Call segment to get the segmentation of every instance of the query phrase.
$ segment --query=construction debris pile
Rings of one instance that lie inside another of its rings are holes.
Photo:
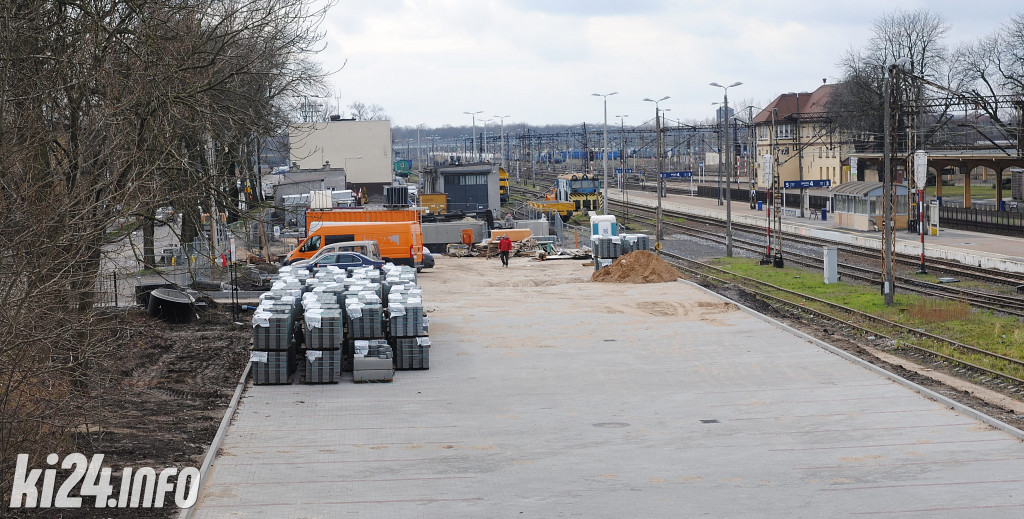
[[[585,247],[578,249],[568,249],[556,246],[552,237],[530,237],[517,241],[513,240],[513,247],[510,253],[510,257],[534,257],[541,260],[548,259],[583,259],[591,257],[591,249]],[[459,244],[447,246],[445,254],[451,257],[473,257],[477,256],[494,257],[498,256],[498,239],[490,238],[473,245],[472,249],[466,245]]]
[[[592,275],[591,280],[597,282],[628,283],[659,283],[673,281],[681,277],[677,270],[655,253],[645,250],[638,250],[618,257],[612,264],[597,271]]]
[[[344,372],[353,372],[353,381],[392,381],[396,369],[429,369],[429,353],[428,322],[422,302],[422,290],[416,282],[415,268],[386,264],[383,272],[371,267],[342,269],[332,266],[311,270],[283,267],[274,280],[271,290],[260,297],[261,301],[253,316],[253,344],[250,358],[254,384],[287,384],[299,380],[309,383],[338,383]]]

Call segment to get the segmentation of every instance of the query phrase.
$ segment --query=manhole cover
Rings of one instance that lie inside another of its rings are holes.
[[[700,422],[705,424],[720,423],[720,421],[716,419],[701,419]]]
[[[607,428],[620,428],[629,427],[630,425],[629,423],[621,422],[603,422],[599,423],[592,424],[596,427]]]

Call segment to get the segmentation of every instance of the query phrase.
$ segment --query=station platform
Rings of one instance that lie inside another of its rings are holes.
[[[956,260],[967,264],[1011,272],[1024,273],[1024,239],[962,230],[942,229],[941,222],[938,236],[925,235],[925,257]],[[830,213],[828,220],[821,221],[820,210],[815,214],[808,212],[805,217],[799,217],[799,208],[791,208],[782,215],[783,231],[808,236],[816,236],[831,240],[881,249],[881,231],[858,231],[836,227]],[[719,205],[717,199],[675,194],[670,194],[661,200],[664,209],[725,220],[727,211],[725,204]],[[732,200],[731,209],[733,221],[765,227],[768,212],[750,209],[748,200]],[[656,193],[648,191],[627,191],[609,190],[609,199],[655,207],[657,203]],[[904,230],[897,230],[894,235],[896,252],[910,255],[919,255],[921,251],[920,236]]]
[[[431,364],[429,371],[398,371],[392,384],[248,386],[190,515],[196,519],[235,518],[437,517],[454,518],[508,517],[667,518],[694,517],[762,518],[883,517],[918,518],[1017,518],[1024,515],[1024,432],[986,422],[846,358],[776,322],[760,317],[688,282],[628,285],[588,282],[592,268],[572,260],[538,262],[516,257],[505,270],[496,259],[443,257],[419,278],[430,320]]]

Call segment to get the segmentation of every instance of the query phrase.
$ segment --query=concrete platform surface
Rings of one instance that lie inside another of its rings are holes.
[[[973,265],[979,265],[1012,272],[1024,272],[1024,238],[941,228],[938,236],[925,236],[926,258],[950,259]],[[783,216],[782,223],[784,231],[807,236],[815,236],[857,245],[881,248],[881,231],[858,231],[836,227],[831,215],[826,221],[787,214]],[[670,194],[662,200],[663,209],[726,219],[726,206],[717,204],[717,199],[675,194]],[[749,208],[748,199],[733,200],[731,210],[734,221],[763,227],[766,223],[767,212]],[[912,255],[919,255],[921,248],[919,235],[900,230],[894,233],[896,252]],[[609,190],[609,198],[615,200],[627,199],[631,203],[654,207],[657,203],[656,193],[629,191],[627,196],[616,190]]]
[[[208,476],[194,518],[430,517],[753,518],[897,517],[904,518],[1016,518],[1024,516],[1024,442],[963,415],[744,312],[698,288],[682,282],[642,285],[588,283],[591,269],[576,261],[534,262],[515,257],[507,270],[494,258],[439,258],[437,268],[420,275],[431,323],[431,370],[398,372],[392,384],[249,386]]]

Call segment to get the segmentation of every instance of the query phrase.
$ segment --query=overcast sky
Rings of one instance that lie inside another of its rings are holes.
[[[740,80],[743,85],[729,89],[730,106],[764,105],[781,93],[815,90],[824,78],[833,83],[840,73],[835,63],[848,48],[859,47],[871,34],[871,23],[880,15],[897,7],[909,10],[926,7],[940,14],[951,27],[946,43],[949,47],[993,32],[1024,7],[1020,1],[992,0],[858,0],[854,1],[606,0],[573,1],[553,0],[338,0],[325,21],[326,49],[320,56],[327,69],[337,69],[347,59],[346,67],[332,76],[332,89],[346,116],[353,100],[383,106],[395,126],[469,125],[472,119],[463,112],[484,111],[476,117],[478,129],[485,119],[506,115],[505,126],[526,122],[534,125],[596,123],[603,121],[602,99],[590,94],[619,92],[608,98],[608,122],[618,126],[616,115],[625,114],[627,126],[653,119],[654,105],[642,99],[672,96],[660,104],[670,119],[701,120],[715,116],[713,102],[722,100],[722,90],[708,85],[712,81],[726,86]]]

